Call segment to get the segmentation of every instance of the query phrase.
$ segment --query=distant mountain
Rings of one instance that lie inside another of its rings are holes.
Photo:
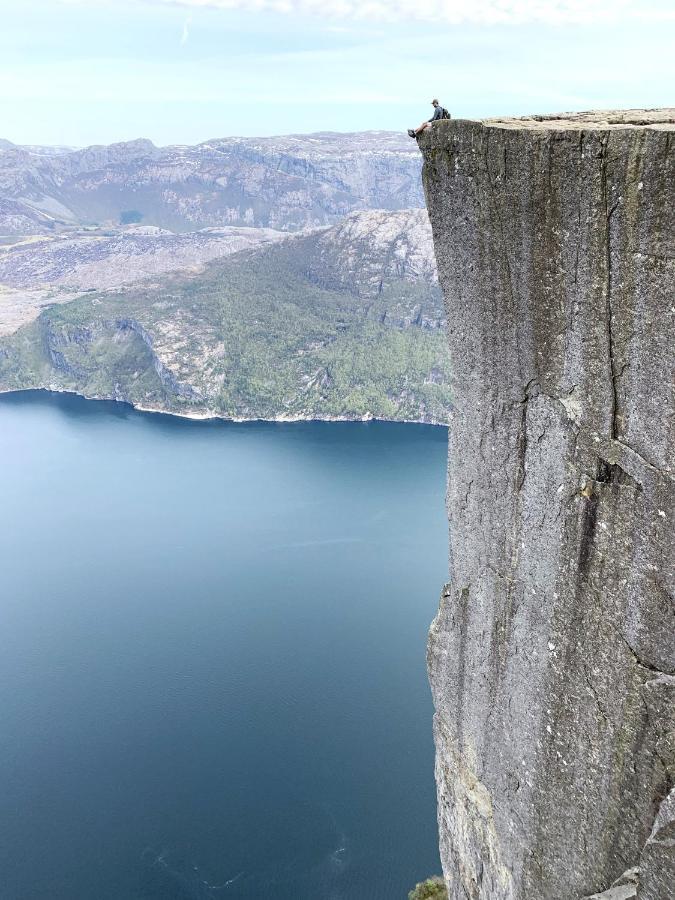
[[[50,233],[54,228],[54,218],[23,201],[0,196],[0,237],[8,236]],[[0,159],[3,151],[0,147]]]
[[[35,155],[50,156],[60,156],[65,154],[74,152],[79,149],[78,147],[65,145],[22,145],[23,149],[24,149]]]
[[[85,396],[125,400],[137,406],[197,416],[214,415],[235,418],[377,418],[445,423],[450,405],[449,367],[441,295],[437,284],[429,223],[425,210],[355,212],[334,227],[282,238],[270,233],[267,242],[208,263],[201,271],[160,274],[149,281],[105,291],[91,292],[44,310],[38,318],[0,340],[0,390],[42,387],[79,392]],[[23,254],[28,284],[36,277],[84,278],[92,262],[81,259],[94,251],[62,242],[61,251],[75,255],[56,264],[54,246],[45,241],[31,244],[30,253],[17,246],[3,253]],[[117,265],[111,242],[104,246],[109,279],[122,276],[126,267]],[[20,290],[21,266],[12,268],[5,257],[5,278],[14,277],[14,290]],[[114,244],[128,259],[130,236]]]
[[[417,148],[405,135],[378,131],[351,134],[325,133],[264,138],[226,138],[195,145],[158,148],[147,139],[81,149],[23,147],[0,141],[0,236],[44,232],[70,225],[140,222],[177,231],[190,231],[212,226],[237,225],[292,230],[335,223],[352,211],[371,208],[398,209],[423,206],[419,174],[420,160]]]
[[[286,233],[263,228],[232,227],[212,228],[178,234],[152,226],[129,226],[125,228],[106,230],[84,230],[79,232],[33,236],[29,239],[19,239],[0,248],[0,285],[23,292],[29,306],[31,293],[45,288],[53,289],[53,300],[58,302],[58,289],[77,291],[114,288],[169,271],[198,268],[207,261],[285,237]],[[0,334],[3,329],[2,305],[0,303]]]

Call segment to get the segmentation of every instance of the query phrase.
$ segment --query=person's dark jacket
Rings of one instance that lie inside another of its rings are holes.
[[[439,105],[435,107],[433,116],[427,121],[431,122],[438,120],[442,118],[443,111],[443,107],[439,104]]]

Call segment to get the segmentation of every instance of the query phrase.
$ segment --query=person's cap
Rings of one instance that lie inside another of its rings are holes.
[[[434,99],[430,102],[432,102],[432,104],[436,104],[439,103],[438,99]]]

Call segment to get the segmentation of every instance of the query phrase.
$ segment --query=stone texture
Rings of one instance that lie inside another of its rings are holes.
[[[650,836],[642,852],[638,895],[638,900],[671,900],[675,894],[675,788],[662,803],[657,814]]]
[[[430,633],[428,665],[435,706],[436,770],[442,864],[451,900],[574,900],[607,890],[624,871],[642,862],[638,897],[665,897],[649,891],[649,871],[664,871],[664,856],[672,857],[672,826],[654,817],[674,782],[673,685],[673,545],[675,430],[673,397],[675,168],[675,110],[634,111],[520,119],[440,122],[421,137],[425,188],[441,285],[445,296],[455,383],[449,454],[450,578]]]
[[[584,898],[584,900],[627,900],[636,896],[639,876],[639,867],[633,867],[622,874],[607,891]]]

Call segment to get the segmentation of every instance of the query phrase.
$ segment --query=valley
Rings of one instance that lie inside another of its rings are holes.
[[[158,148],[146,141],[79,150],[0,146],[0,209],[15,211],[0,221],[5,233],[0,246],[0,391],[44,389],[128,402],[137,407],[199,418],[266,419],[370,419],[446,423],[451,403],[449,363],[431,233],[418,182],[419,155],[400,136],[383,132],[358,135],[318,135],[257,139],[228,139],[188,148]]]

